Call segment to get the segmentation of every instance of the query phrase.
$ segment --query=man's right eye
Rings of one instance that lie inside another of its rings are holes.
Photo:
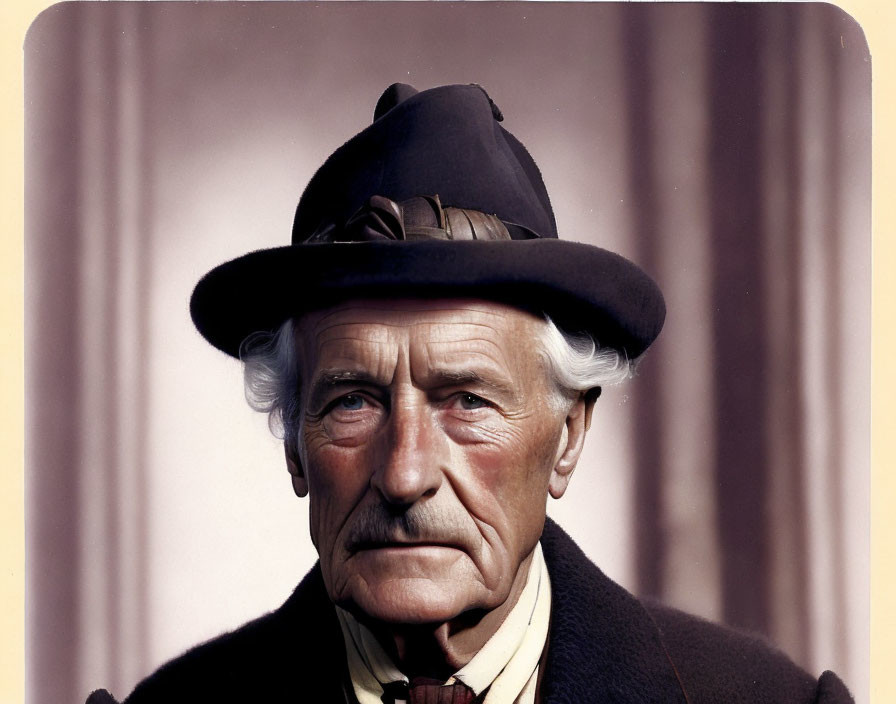
[[[357,394],[348,394],[343,396],[335,401],[333,407],[340,410],[351,411],[359,410],[363,407],[364,403],[363,397]]]

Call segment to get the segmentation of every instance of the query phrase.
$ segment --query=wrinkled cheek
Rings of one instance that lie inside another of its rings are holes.
[[[327,445],[308,455],[308,466],[305,471],[308,478],[310,503],[309,516],[311,537],[322,561],[327,561],[342,553],[337,541],[343,536],[352,511],[361,502],[369,483],[363,473],[364,460],[357,452]]]
[[[329,593],[333,590],[335,583],[339,581],[340,565],[345,553],[338,544],[340,534],[339,528],[344,522],[338,519],[339,514],[338,507],[334,505],[328,497],[324,500],[318,501],[312,496],[309,513],[310,531],[311,539],[318,553],[325,583]]]
[[[355,448],[346,448],[333,445],[325,445],[309,456],[309,490],[316,490],[321,497],[337,497],[341,500],[351,501],[352,497],[363,492],[369,479],[366,469],[369,464],[366,451]]]
[[[550,466],[554,452],[543,444],[528,444],[524,451],[511,451],[506,447],[465,447],[465,461],[475,475],[474,480],[479,489],[471,493],[468,508],[497,532],[497,544],[493,545],[492,561],[507,567],[506,561],[512,562],[528,555],[541,533],[546,506]]]
[[[473,423],[449,421],[443,423],[444,435],[464,447],[469,446],[485,448],[494,447],[502,447],[508,443],[508,431],[497,426]]]
[[[309,489],[309,530],[311,539],[314,546],[322,559],[331,551],[330,546],[321,543],[322,537],[326,537],[327,533],[324,518],[327,512],[327,506],[326,502],[322,497],[327,495],[318,488],[311,486]]]
[[[507,448],[499,445],[482,444],[463,447],[459,453],[463,455],[462,463],[475,474],[476,483],[489,490],[489,493],[498,494],[502,484],[508,484],[512,474],[522,470],[520,459],[514,453],[510,453]]]

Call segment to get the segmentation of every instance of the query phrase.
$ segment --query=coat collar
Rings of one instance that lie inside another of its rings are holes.
[[[551,580],[552,594],[551,626],[545,672],[542,682],[541,696],[544,702],[573,701],[611,702],[621,704],[654,702],[666,704],[686,701],[674,669],[653,620],[638,600],[603,574],[558,525],[548,518],[541,541]]]

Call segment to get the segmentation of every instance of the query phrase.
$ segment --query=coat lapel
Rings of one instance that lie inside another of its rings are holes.
[[[604,575],[561,528],[548,518],[541,541],[551,581],[552,593],[551,627],[541,697],[544,702],[586,702],[624,704],[656,702],[666,704],[686,701],[674,669],[667,655],[654,622],[638,600]]]
[[[302,581],[287,601],[273,615],[283,634],[281,645],[288,647],[290,665],[280,673],[277,691],[284,694],[282,701],[296,702],[307,701],[357,704],[349,684],[348,673],[341,631],[333,606],[326,592],[318,562]]]

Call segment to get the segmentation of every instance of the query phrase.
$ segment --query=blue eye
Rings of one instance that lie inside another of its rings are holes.
[[[364,400],[360,395],[354,394],[348,394],[337,400],[337,406],[341,409],[351,411],[360,410],[364,404]]]
[[[465,393],[460,396],[459,399],[461,407],[466,410],[472,410],[482,408],[486,406],[486,402],[481,398],[471,393]]]

